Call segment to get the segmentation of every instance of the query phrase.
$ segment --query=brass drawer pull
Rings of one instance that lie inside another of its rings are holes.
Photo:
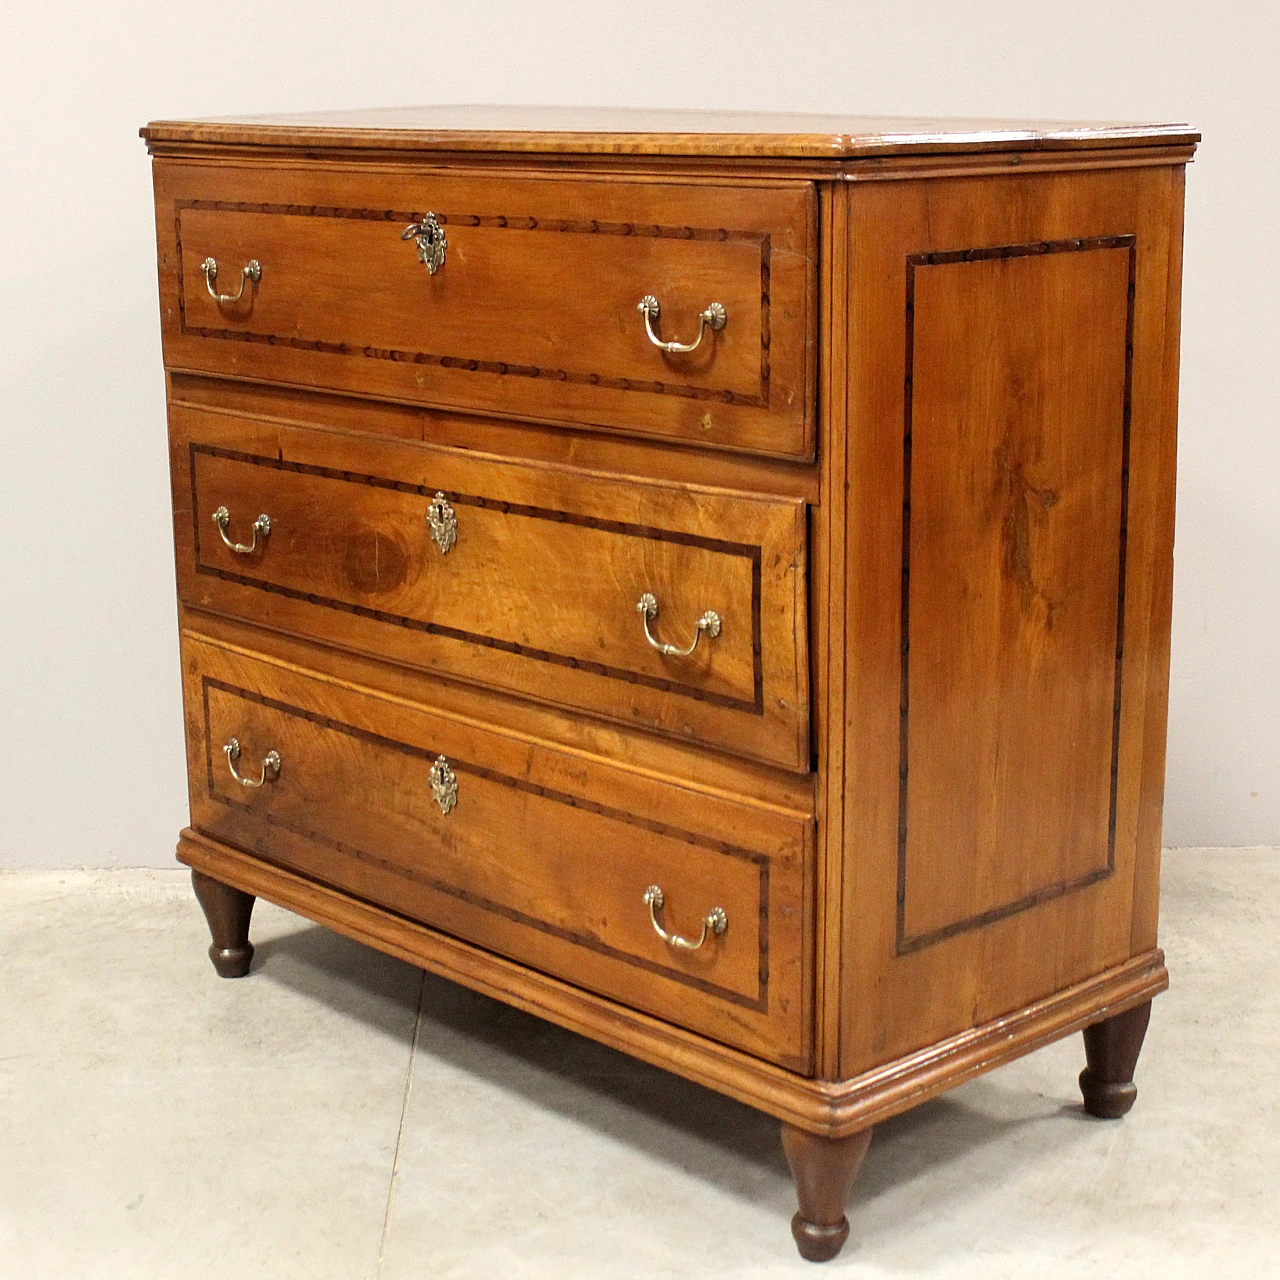
[[[652,594],[644,593],[635,608],[641,614],[645,637],[650,645],[656,650],[666,656],[682,657],[691,654],[695,649],[704,631],[710,639],[717,637],[721,630],[721,619],[714,610],[707,610],[697,622],[694,637],[689,646],[682,648],[660,642],[653,636],[649,626],[650,620],[657,617],[659,610],[658,602]]]
[[[268,781],[273,781],[278,777],[282,762],[280,755],[275,749],[270,750],[264,758],[262,764],[261,776],[256,780],[242,775],[237,771],[235,763],[241,755],[241,747],[237,738],[231,737],[223,748],[231,775],[245,788],[260,788]]]
[[[426,517],[431,536],[443,554],[447,554],[456,542],[458,526],[456,516],[453,509],[446,499],[444,492],[437,492],[427,509]]]
[[[209,257],[200,264],[205,278],[208,294],[220,305],[231,305],[240,301],[243,296],[247,280],[259,282],[262,274],[262,269],[257,259],[252,259],[242,268],[239,287],[235,294],[220,294],[217,290],[216,285],[218,266],[216,259]]]
[[[220,506],[213,514],[213,520],[218,529],[223,542],[229,549],[238,554],[247,555],[252,553],[257,549],[259,533],[265,538],[271,533],[271,518],[265,513],[259,515],[253,523],[253,540],[250,544],[235,543],[228,537],[226,531],[231,516],[226,506]]]
[[[429,773],[429,781],[433,797],[439,806],[443,816],[447,814],[457,805],[458,791],[456,776],[445,756],[440,755],[435,760]]]
[[[717,332],[724,329],[727,321],[727,314],[723,304],[712,302],[699,316],[699,327],[697,336],[693,342],[686,344],[675,341],[663,341],[654,333],[653,324],[660,315],[660,304],[653,295],[645,295],[637,306],[644,316],[646,332],[651,343],[663,351],[670,353],[686,353],[694,351],[701,343],[707,326]]]
[[[664,907],[664,893],[658,885],[651,885],[644,891],[643,900],[649,907],[652,925],[657,934],[670,946],[675,949],[694,951],[700,949],[706,941],[708,931],[717,936],[724,934],[728,926],[727,915],[723,908],[717,906],[708,911],[702,922],[702,931],[696,942],[692,942],[678,935],[669,933],[664,930],[657,919],[657,912]]]
[[[419,261],[428,267],[429,274],[434,275],[444,265],[447,249],[447,240],[445,234],[433,212],[428,211],[425,217],[405,228],[401,235],[402,240],[414,239],[417,245]]]

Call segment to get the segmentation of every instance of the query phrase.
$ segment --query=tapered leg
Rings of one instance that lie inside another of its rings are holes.
[[[829,1261],[839,1253],[849,1235],[849,1224],[844,1211],[849,1188],[869,1148],[872,1132],[869,1128],[847,1137],[836,1139],[822,1137],[784,1123],[781,1127],[782,1144],[796,1186],[799,1210],[792,1219],[792,1232],[801,1256],[810,1261]]]
[[[207,919],[213,941],[209,949],[209,955],[218,974],[225,978],[242,977],[248,973],[254,950],[248,939],[249,923],[256,897],[236,889],[198,871],[192,870],[192,880],[195,893]]]
[[[1094,1117],[1112,1119],[1126,1115],[1138,1095],[1133,1076],[1150,1017],[1152,1003],[1148,1002],[1085,1029],[1084,1036],[1087,1065],[1079,1078],[1085,1109]]]

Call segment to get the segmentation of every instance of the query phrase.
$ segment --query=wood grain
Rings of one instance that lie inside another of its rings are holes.
[[[1163,289],[1154,286],[1144,299],[1149,315],[1150,342],[1159,344],[1160,356],[1134,366],[1137,411],[1152,415],[1154,423],[1146,429],[1150,464],[1131,478],[1131,501],[1151,513],[1149,523],[1137,532],[1143,534],[1142,556],[1151,583],[1146,594],[1147,665],[1143,685],[1131,694],[1145,699],[1144,732],[1141,765],[1143,779],[1137,823],[1132,945],[1135,951],[1157,944],[1169,685],[1177,457],[1177,406],[1179,375],[1185,169],[1169,171],[1168,219],[1163,244],[1157,239],[1153,251],[1164,252]]]
[[[820,453],[820,494],[811,512],[812,596],[813,736],[820,811],[817,849],[818,900],[824,905],[818,914],[814,980],[818,996],[815,1030],[818,1073],[825,1079],[838,1079],[843,975],[842,913],[846,855],[844,841],[845,772],[844,698],[846,683],[846,536],[847,379],[849,202],[847,187],[824,188],[823,367],[820,426],[824,447]]]

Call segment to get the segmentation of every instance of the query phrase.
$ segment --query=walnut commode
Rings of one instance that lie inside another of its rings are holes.
[[[1198,136],[1182,126],[1056,125],[475,107],[151,124],[168,403],[192,825],[178,844],[210,923],[218,973],[246,974],[255,895],[775,1115],[801,1205],[792,1229],[804,1257],[832,1258],[849,1234],[844,1197],[877,1122],[1052,1039],[1085,1031],[1084,1106],[1099,1117],[1125,1113],[1152,997],[1168,984],[1156,933],[1170,619],[1183,178]]]

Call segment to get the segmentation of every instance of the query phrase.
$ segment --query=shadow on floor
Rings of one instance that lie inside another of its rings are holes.
[[[341,1016],[361,1022],[387,1037],[403,1038],[406,1021],[411,1025],[421,997],[420,971],[399,960],[322,927],[299,921],[299,928],[254,942],[255,952],[249,978],[283,984],[323,1004]]]
[[[543,1109],[552,1109],[595,1127],[604,1136],[641,1149],[650,1157],[669,1162],[678,1159],[704,1179],[734,1194],[743,1191],[742,1171],[725,1168],[737,1161],[789,1183],[775,1119],[722,1095],[430,973],[406,982],[412,967],[319,926],[306,926],[258,944],[253,971],[261,980],[281,983],[390,1035],[419,1006],[418,1053],[481,1077]],[[1003,1182],[1031,1153],[1032,1143],[998,1141],[1011,1131],[1058,1123],[1061,1143],[1073,1141],[1073,1129],[1061,1121],[1084,1115],[1080,1106],[1063,1106],[1037,1095],[1016,1095],[987,1076],[879,1124],[868,1161],[857,1181],[857,1201],[865,1204],[985,1148],[983,1179]]]

